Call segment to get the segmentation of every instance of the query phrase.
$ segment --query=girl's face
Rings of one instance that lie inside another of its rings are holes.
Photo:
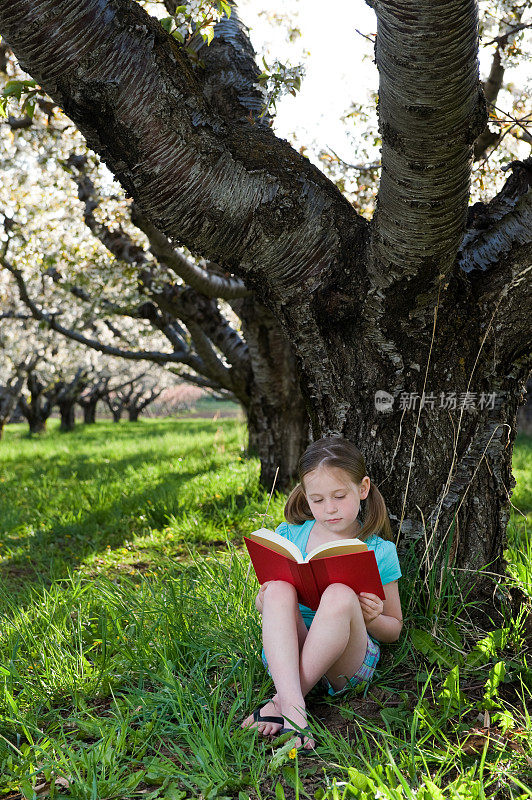
[[[359,529],[357,518],[359,512],[361,499],[366,499],[370,486],[370,478],[365,476],[359,486],[353,483],[349,475],[341,469],[321,466],[305,475],[303,484],[306,496],[311,512],[318,523],[329,531],[349,537],[355,537]]]

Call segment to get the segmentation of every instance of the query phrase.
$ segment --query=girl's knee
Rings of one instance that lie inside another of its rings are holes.
[[[265,599],[293,600],[297,598],[297,595],[295,587],[286,581],[277,580],[270,582],[265,591]]]
[[[360,607],[359,599],[355,591],[346,585],[338,583],[334,583],[329,585],[323,593],[320,602],[320,608],[322,605],[331,607],[336,614],[342,611],[349,612],[353,610],[353,607]]]

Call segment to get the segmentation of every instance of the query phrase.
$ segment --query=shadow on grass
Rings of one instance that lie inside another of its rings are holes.
[[[198,540],[209,545],[209,537],[203,534],[201,521],[206,518],[199,505],[195,508],[185,487],[194,479],[225,469],[224,456],[213,451],[211,442],[205,443],[205,437],[212,437],[216,429],[211,421],[182,422],[159,420],[119,425],[105,423],[94,426],[80,426],[68,435],[52,430],[39,440],[44,446],[31,452],[12,448],[2,460],[2,485],[4,500],[0,499],[0,530],[4,559],[0,566],[0,579],[16,592],[23,591],[28,582],[46,585],[79,569],[83,563],[120,546],[137,536],[146,536],[193,513],[198,515]],[[117,432],[136,451],[122,456],[109,452],[109,438]],[[175,435],[182,434],[159,451],[152,445],[170,434]],[[61,453],[61,444],[67,435],[69,444],[77,440],[80,446]],[[154,539],[148,560],[157,561],[157,543]],[[146,469],[146,478],[135,476]],[[9,463],[16,464],[16,471],[9,468]],[[129,491],[128,480],[135,484]]]
[[[24,545],[25,557],[8,559],[0,567],[0,579],[26,571],[24,562],[28,560],[33,567],[33,573],[46,577],[46,562],[55,562],[56,567],[61,563],[64,567],[59,573],[53,568],[53,580],[62,577],[77,567],[91,555],[105,550],[109,544],[113,548],[118,547],[131,537],[132,533],[128,526],[132,516],[146,510],[148,501],[154,505],[146,519],[152,526],[166,523],[171,514],[179,514],[182,509],[179,504],[179,488],[198,475],[204,473],[203,469],[178,473],[170,473],[155,485],[127,496],[117,498],[114,502],[102,505],[90,512],[79,512],[79,520],[66,523],[53,522],[53,528],[46,530],[34,530],[28,522],[17,527],[29,530],[26,534],[3,534],[4,547],[20,547]],[[158,507],[157,499],[164,497],[166,511]],[[127,465],[136,464],[138,458],[125,459]],[[166,505],[168,498],[175,498],[171,506]]]

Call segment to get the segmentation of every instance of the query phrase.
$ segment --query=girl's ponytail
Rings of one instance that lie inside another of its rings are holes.
[[[380,492],[372,481],[367,498],[362,502],[366,505],[360,509],[364,511],[362,527],[357,537],[363,540],[369,535],[373,533],[379,535],[384,539],[391,540],[392,536],[391,526],[385,502]]]
[[[310,510],[302,484],[298,483],[290,494],[285,505],[284,512],[285,518],[289,524],[301,524],[308,520],[314,519]]]

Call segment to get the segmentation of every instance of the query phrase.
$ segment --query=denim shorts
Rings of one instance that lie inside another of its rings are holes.
[[[362,664],[356,671],[353,676],[349,678],[345,686],[335,692],[326,676],[322,677],[321,682],[322,686],[327,690],[328,694],[333,697],[338,696],[346,692],[351,688],[370,682],[374,676],[375,669],[380,657],[380,646],[368,633],[368,639],[366,653]],[[265,655],[264,650],[262,650],[262,661],[270,676],[271,675]]]

